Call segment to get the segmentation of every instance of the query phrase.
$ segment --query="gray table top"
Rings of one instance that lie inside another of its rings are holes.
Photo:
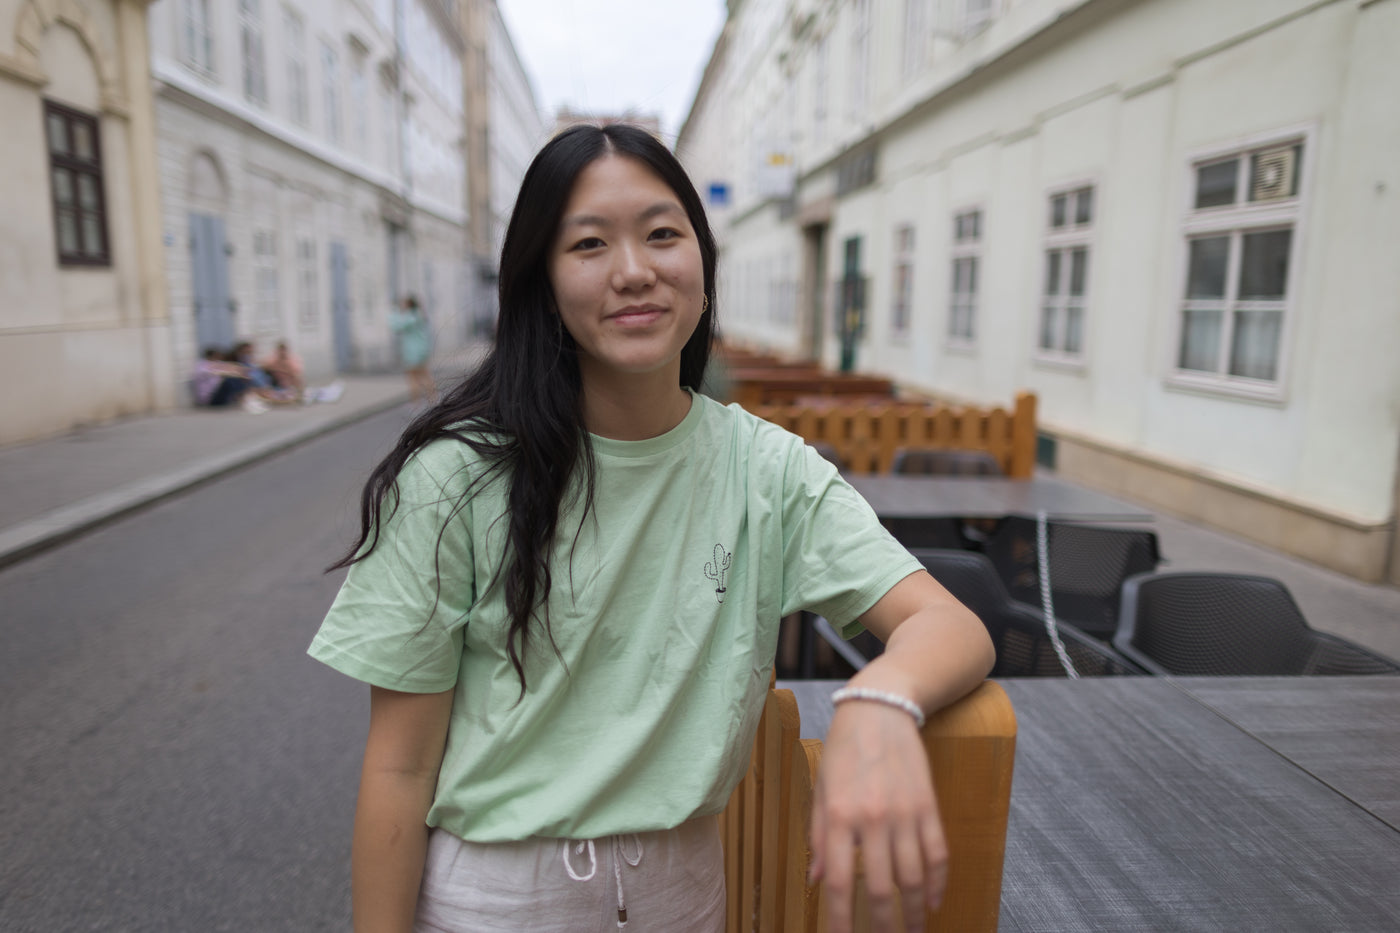
[[[1034,516],[1043,509],[1051,519],[1066,521],[1122,521],[1151,522],[1154,516],[1142,508],[1094,491],[1081,488],[1051,477],[1039,476],[1028,479],[985,477],[911,476],[882,474],[847,474],[846,478],[882,518],[928,518],[932,517],[997,518],[1012,514]]]
[[[1202,930],[1302,930],[1394,931],[1400,924],[1400,831],[1360,803],[1187,692],[1194,689],[1222,704],[1235,700],[1242,718],[1252,705],[1248,684],[1230,690],[1230,679],[1216,679],[1217,691],[1157,678],[1098,678],[1075,681],[1048,679],[1001,681],[1016,708],[1019,729],[1002,899],[1001,931]],[[784,682],[797,696],[805,737],[822,737],[829,722],[832,681]],[[1339,680],[1329,691],[1273,689],[1299,709],[1308,707],[1307,697],[1331,696],[1320,703],[1341,710],[1351,687]],[[1360,755],[1352,767],[1338,769],[1335,781],[1370,786],[1356,776],[1370,766]],[[1358,697],[1368,694],[1370,678],[1350,678]],[[1321,679],[1292,678],[1294,686]]]
[[[1174,682],[1191,695],[1298,766],[1400,831],[1400,677],[1364,677],[1174,678]]]

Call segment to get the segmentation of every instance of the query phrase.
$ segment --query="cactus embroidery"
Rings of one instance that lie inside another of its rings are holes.
[[[719,603],[723,603],[727,588],[726,586],[727,574],[731,564],[732,554],[725,551],[722,545],[717,544],[714,549],[714,560],[705,564],[704,572],[706,577],[715,583],[715,594]]]

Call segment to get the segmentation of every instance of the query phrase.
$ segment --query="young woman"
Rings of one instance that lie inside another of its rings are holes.
[[[833,468],[794,435],[698,394],[713,333],[716,248],[698,196],[673,155],[639,128],[570,128],[546,145],[527,171],[506,236],[500,270],[500,316],[494,349],[479,370],[411,424],[365,487],[360,540],[345,561],[350,574],[310,650],[313,656],[371,685],[371,707],[353,844],[353,902],[357,931],[554,931],[720,931],[724,923],[723,869],[716,819],[745,769],[771,670],[780,618],[807,607],[854,631],[862,625],[887,642],[887,651],[853,678],[828,732],[812,828],[816,875],[825,879],[834,933],[850,929],[855,850],[860,847],[876,925],[890,930],[894,901],[903,898],[912,930],[941,895],[947,855],[915,717],[959,698],[984,678],[994,659],[984,628],[896,543]]]
[[[415,295],[409,295],[402,298],[399,310],[391,312],[390,325],[397,338],[400,360],[403,365],[413,399],[428,402],[436,401],[436,388],[428,364],[432,346],[432,331]]]

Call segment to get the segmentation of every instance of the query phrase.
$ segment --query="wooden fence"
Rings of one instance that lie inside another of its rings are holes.
[[[791,690],[770,690],[747,773],[720,817],[728,898],[727,933],[814,933],[825,928],[822,887],[805,883],[811,858],[807,832],[823,743],[800,739],[799,713]],[[947,888],[940,910],[926,914],[925,932],[992,933],[997,927],[1016,734],[1015,716],[1008,697],[999,685],[988,680],[966,697],[929,718],[922,733],[949,850]],[[858,885],[856,933],[869,933],[869,919],[862,886]]]
[[[987,451],[997,458],[1008,477],[1028,478],[1034,473],[1037,399],[1033,392],[1017,392],[1012,410],[972,408],[876,401],[759,405],[748,410],[799,435],[811,443],[827,443],[837,452],[845,469],[856,473],[889,472],[897,448],[951,448]]]

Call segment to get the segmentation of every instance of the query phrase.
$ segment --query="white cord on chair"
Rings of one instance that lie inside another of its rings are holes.
[[[1070,679],[1078,679],[1079,676],[1070,659],[1059,634],[1053,610],[1050,581],[1047,517],[1045,510],[1037,511],[1037,553],[1039,564],[1039,579],[1045,627],[1061,664]]]

